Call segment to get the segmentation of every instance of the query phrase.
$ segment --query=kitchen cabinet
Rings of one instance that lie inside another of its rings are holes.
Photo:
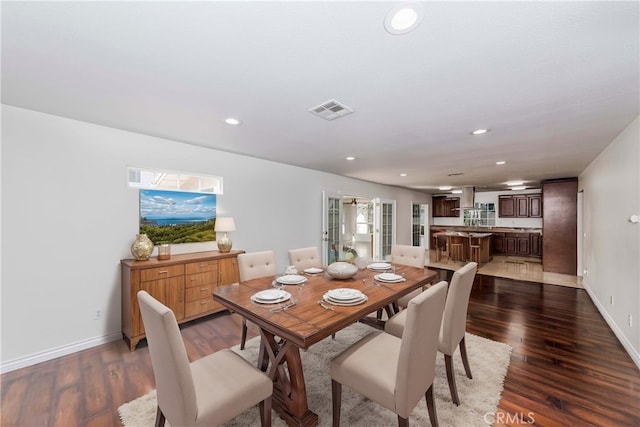
[[[542,254],[542,236],[539,234],[535,233],[531,233],[530,238],[530,255],[540,257]]]
[[[223,306],[213,300],[213,293],[216,287],[232,284],[239,281],[239,272],[237,262],[237,255],[245,251],[233,251],[226,253],[215,251],[173,255],[169,260],[158,260],[156,256],[145,261],[138,261],[131,259],[121,260],[121,317],[123,338],[128,342],[131,352],[135,349],[139,341],[145,337],[144,329],[137,301],[137,291],[144,290],[174,311],[177,322],[181,323],[224,310]]]
[[[433,217],[460,217],[460,197],[432,197],[432,213]]]
[[[564,179],[544,181],[542,185],[543,191],[543,228],[544,238],[542,242],[542,249],[543,271],[565,274],[577,275],[577,205],[578,183],[577,178]]]
[[[539,194],[524,194],[520,195],[499,195],[499,216],[505,218],[531,218],[542,217],[542,196]]]
[[[493,252],[496,254],[526,256],[541,256],[541,247],[542,237],[539,233],[533,232],[492,232]]]

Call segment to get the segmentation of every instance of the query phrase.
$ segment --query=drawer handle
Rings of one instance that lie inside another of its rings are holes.
[[[201,267],[206,267],[209,265],[205,263],[203,264],[198,265]]]
[[[206,287],[202,288],[199,289],[202,291],[206,291],[209,289]]]
[[[194,277],[193,277],[189,280],[194,281],[198,280]]]
[[[167,274],[168,272],[168,270],[161,270],[163,271],[158,271],[158,274]]]
[[[201,301],[201,305],[207,305],[208,303],[208,301]]]

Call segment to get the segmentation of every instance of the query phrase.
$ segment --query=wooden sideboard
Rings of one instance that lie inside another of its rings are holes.
[[[226,309],[214,300],[212,296],[215,287],[227,285],[239,281],[237,255],[245,251],[232,251],[225,253],[214,251],[187,254],[172,255],[169,260],[159,260],[155,257],[145,261],[138,261],[131,259],[121,260],[122,333],[124,338],[128,343],[131,351],[135,350],[139,341],[145,337],[144,329],[137,301],[137,291],[144,290],[173,310],[179,324]]]

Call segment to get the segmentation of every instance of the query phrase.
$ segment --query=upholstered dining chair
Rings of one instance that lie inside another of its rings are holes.
[[[239,254],[237,258],[238,262],[239,274],[240,281],[245,281],[257,278],[271,276],[275,276],[277,273],[275,258],[275,252],[271,251],[267,251]],[[245,347],[247,334],[247,325],[246,320],[243,316],[242,321],[242,329],[241,342],[240,347],[242,351]]]
[[[426,251],[425,248],[420,246],[398,245],[393,245],[391,252],[391,263],[396,264],[405,265],[420,268],[425,268]],[[397,304],[402,307],[407,307],[409,301],[420,293],[423,289],[418,289],[401,298],[397,302]]]
[[[322,261],[318,247],[308,247],[304,248],[292,249],[288,251],[288,257],[290,265],[293,265],[298,271],[300,273],[305,269],[314,267],[318,268],[322,268]]]
[[[433,384],[438,344],[438,335],[446,297],[447,283],[443,281],[433,286],[410,301],[407,309],[405,333],[401,338],[379,331],[374,332],[361,339],[334,358],[330,364],[332,384],[333,426],[339,426],[340,420],[342,385],[345,385],[382,406],[396,412],[399,426],[408,426],[410,414],[421,398],[425,396],[432,426],[436,427],[438,423],[433,391]]]
[[[460,400],[458,395],[452,357],[458,345],[467,378],[472,379],[472,375],[467,355],[465,341],[467,312],[470,294],[477,270],[477,263],[471,262],[454,272],[448,292],[440,330],[438,350],[444,354],[446,371],[452,400],[456,405],[460,406]],[[407,314],[404,310],[394,316],[385,323],[385,332],[401,338],[407,321]]]
[[[166,420],[173,426],[206,426],[219,425],[230,420],[255,405],[259,405],[262,426],[270,427],[273,383],[266,375],[230,349],[224,349],[190,363],[174,313],[145,291],[138,291],[137,297],[146,334],[155,380],[157,395],[157,410],[155,426],[163,427]]]

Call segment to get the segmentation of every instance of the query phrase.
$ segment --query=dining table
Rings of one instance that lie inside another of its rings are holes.
[[[352,278],[340,280],[333,278],[324,271],[318,274],[304,274],[305,281],[303,286],[285,285],[283,289],[292,295],[289,299],[280,303],[264,304],[256,302],[253,296],[262,291],[273,289],[278,276],[263,277],[216,288],[213,294],[214,300],[259,327],[261,340],[257,366],[266,373],[274,383],[273,408],[289,426],[314,426],[318,424],[318,415],[309,408],[300,351],[308,349],[314,344],[365,318],[375,321],[375,312],[390,306],[401,297],[417,289],[433,283],[440,273],[432,270],[401,265],[391,265],[390,269],[402,279],[392,283],[376,280],[381,271],[367,268],[359,269]],[[344,290],[361,291],[367,298],[357,305],[335,305],[327,302],[325,294]]]

